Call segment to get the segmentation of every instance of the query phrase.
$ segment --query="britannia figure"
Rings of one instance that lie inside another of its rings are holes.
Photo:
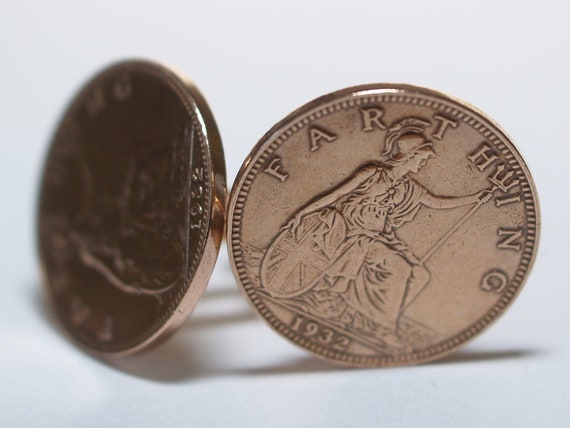
[[[398,121],[388,129],[380,158],[359,167],[350,177],[335,188],[321,195],[296,212],[270,246],[264,256],[261,267],[262,284],[273,298],[285,298],[300,310],[338,324],[349,330],[372,336],[390,349],[403,349],[408,345],[398,336],[398,321],[402,312],[421,292],[429,284],[430,274],[424,263],[397,234],[397,229],[413,219],[421,208],[447,209],[484,202],[490,200],[491,194],[487,189],[472,195],[457,197],[435,195],[411,177],[436,155],[432,143],[424,131],[431,123],[418,118],[410,117]]]

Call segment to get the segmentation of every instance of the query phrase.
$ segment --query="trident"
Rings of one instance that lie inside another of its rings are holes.
[[[508,187],[505,184],[505,180],[499,181],[496,174],[492,177],[488,177],[488,179],[491,183],[492,187],[488,189],[488,195],[482,196],[476,204],[468,211],[444,234],[421,258],[421,262],[424,263],[457,231],[478,209],[492,197],[495,191],[499,189],[505,193],[508,193],[508,188],[514,184],[510,183]]]
[[[493,196],[494,192],[500,189],[506,194],[509,188],[504,184],[506,177],[500,182],[497,178],[497,173],[492,177],[488,177],[489,181],[493,184],[487,191],[489,193],[481,197],[478,202],[463,215],[421,258],[421,263],[424,264],[474,213]],[[412,287],[408,288],[404,301],[400,310],[401,313],[409,306],[427,285],[427,282],[417,287]],[[512,182],[509,186],[510,188],[513,184]]]

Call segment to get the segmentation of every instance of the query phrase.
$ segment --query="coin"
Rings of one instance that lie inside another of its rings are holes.
[[[463,102],[432,90],[408,85],[376,84],[345,89],[325,96],[298,109],[273,127],[258,143],[244,163],[233,186],[228,205],[227,236],[234,275],[259,315],[282,335],[319,356],[347,365],[378,366],[413,364],[441,358],[474,337],[505,311],[522,287],[536,254],[539,227],[539,213],[535,188],[526,165],[507,135],[486,115]]]
[[[54,135],[45,164],[39,200],[38,243],[45,287],[61,322],[74,340],[88,351],[101,356],[121,356],[133,353],[168,337],[189,315],[204,291],[214,265],[223,234],[225,197],[225,169],[220,137],[212,115],[203,97],[190,81],[160,64],[143,61],[129,61],[114,65],[100,72],[82,88],[65,113]]]

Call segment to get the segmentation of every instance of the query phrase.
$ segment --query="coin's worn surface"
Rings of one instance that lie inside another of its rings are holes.
[[[225,197],[225,172],[220,136],[206,102],[191,83],[162,65],[141,61],[118,63],[95,76],[79,93],[66,112],[55,134],[47,157],[40,194],[38,225],[39,249],[45,284],[57,314],[72,337],[91,352],[103,356],[119,356],[132,353],[168,336],[185,320],[204,291],[215,261],[223,233],[223,216]]]
[[[349,365],[376,366],[417,363],[436,359],[457,348],[485,328],[507,308],[522,287],[536,253],[540,219],[534,185],[523,160],[504,132],[482,113],[465,104],[440,93],[412,86],[379,84],[345,89],[318,99],[292,113],[264,136],[242,167],[230,196],[227,228],[230,256],[236,277],[259,314],[276,330],[297,344],[321,356]]]

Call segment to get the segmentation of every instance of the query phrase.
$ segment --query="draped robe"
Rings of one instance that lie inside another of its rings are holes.
[[[392,179],[388,171],[391,165],[379,164],[363,166],[357,174],[370,175],[351,191],[339,197],[335,203],[315,211],[310,217],[317,216],[321,224],[312,244],[331,261],[315,285],[295,299],[298,304],[313,314],[337,320],[352,327],[381,337],[396,332],[398,318],[410,287],[421,290],[429,281],[429,274],[405,242],[395,235],[395,230],[414,218],[421,206],[422,197],[428,191],[407,175],[397,180]]]

